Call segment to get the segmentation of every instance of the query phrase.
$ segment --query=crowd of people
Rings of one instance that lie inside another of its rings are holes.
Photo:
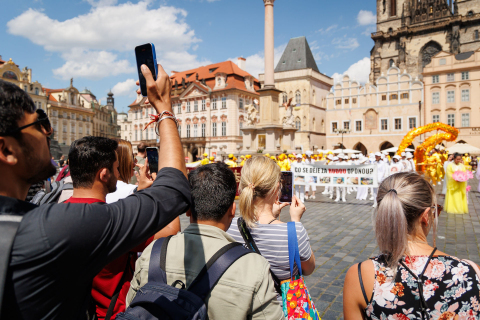
[[[344,288],[344,319],[467,319],[480,317],[480,281],[477,264],[438,251],[435,246],[438,213],[436,196],[432,185],[414,171],[410,153],[389,160],[388,155],[377,153],[370,157],[338,155],[315,156],[310,152],[293,157],[281,154],[278,158],[256,156],[243,158],[240,186],[239,217],[236,217],[236,178],[231,168],[235,162],[232,154],[227,163],[204,163],[187,175],[183,151],[170,101],[171,85],[169,77],[160,65],[156,81],[145,65],[141,69],[147,83],[148,101],[158,113],[157,123],[161,152],[158,161],[158,172],[150,172],[143,145],[139,145],[136,157],[128,141],[89,136],[75,141],[71,146],[58,188],[40,197],[39,205],[24,201],[32,184],[52,178],[57,170],[49,151],[52,128],[45,112],[36,108],[29,95],[13,84],[0,81],[0,236],[2,243],[0,277],[1,319],[12,319],[320,319],[302,278],[315,271],[315,256],[306,230],[301,221],[307,207],[294,195],[291,203],[280,203],[281,171],[290,170],[293,162],[325,161],[332,165],[376,163],[381,186],[372,191],[375,202],[375,233],[380,253],[376,258],[351,266],[346,276]],[[180,233],[179,215],[185,214],[190,218],[190,224]],[[280,211],[289,205],[290,223],[280,221]],[[354,190],[336,188],[337,200]],[[314,199],[316,190],[312,184],[308,197]],[[426,239],[432,230],[434,242],[431,246]],[[356,195],[364,197],[366,191],[359,187]],[[323,193],[333,195],[333,189],[327,187]]]

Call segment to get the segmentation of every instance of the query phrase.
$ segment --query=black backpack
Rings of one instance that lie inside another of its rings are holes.
[[[167,284],[167,279],[165,270],[167,247],[171,236],[163,239],[159,239],[154,243],[149,264],[148,279],[148,283],[139,289],[135,297],[129,307],[126,311],[117,315],[116,320],[146,320],[169,319],[190,319],[199,320],[208,319],[207,308],[204,302],[207,296],[227,269],[238,259],[247,254],[253,252],[243,247],[240,243],[232,243],[225,246],[218,251],[205,265],[189,287],[185,290],[185,284],[178,280],[170,285]],[[180,284],[181,288],[176,287]]]
[[[71,183],[65,183],[64,180],[60,180],[62,181],[52,183],[52,189],[50,192],[46,193],[46,192],[42,190],[36,193],[32,200],[30,202],[37,205],[41,205],[51,203],[56,203],[60,197],[63,190],[73,190],[73,184]]]

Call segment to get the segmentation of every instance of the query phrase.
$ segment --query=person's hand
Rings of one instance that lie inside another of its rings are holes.
[[[154,180],[152,176],[149,173],[148,160],[146,157],[145,161],[145,165],[137,164],[135,165],[139,168],[137,176],[138,186],[137,190],[139,191],[147,188],[151,186],[152,185]]]
[[[278,201],[276,201],[273,206],[272,211],[274,218],[278,218],[280,214],[282,209],[290,204],[288,203],[282,203]]]
[[[158,74],[156,82],[150,70],[146,65],[142,65],[141,68],[142,73],[146,80],[147,94],[147,99],[144,104],[151,104],[155,108],[158,113],[160,113],[164,111],[168,111],[172,112],[171,99],[171,83],[170,79],[168,75],[160,64],[158,64]],[[138,88],[137,93],[139,94],[142,92]],[[136,81],[137,85],[139,85],[139,81]]]
[[[291,221],[297,222],[301,222],[300,221],[306,209],[305,205],[294,195],[293,194],[292,201],[290,208],[290,211]]]

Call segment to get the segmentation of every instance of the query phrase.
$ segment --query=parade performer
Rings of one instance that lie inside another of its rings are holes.
[[[463,157],[459,154],[454,154],[454,161],[448,165],[447,172],[448,179],[447,192],[445,200],[444,210],[448,213],[457,214],[464,214],[468,213],[467,197],[467,193],[466,189],[467,185],[467,182],[460,182],[456,181],[453,177],[454,173],[458,171],[466,172],[467,171],[465,167],[461,162]]]
[[[277,163],[280,167],[281,171],[290,171],[291,169],[290,163],[285,154],[281,154]]]
[[[203,159],[201,161],[201,165],[206,165],[210,163],[209,159],[208,158],[208,154],[206,153],[203,154]]]
[[[400,163],[403,167],[402,172],[409,172],[413,171],[413,168],[411,167],[411,163],[407,160],[405,151],[404,153],[403,151],[401,154],[401,159],[399,161]]]
[[[375,163],[377,167],[377,181],[379,186],[384,179],[387,173],[387,167],[386,163],[382,160],[382,155],[380,152],[376,152],[378,153],[375,153]],[[378,187],[373,189],[373,194],[374,202],[373,207],[375,208],[377,205],[377,199]]]
[[[412,169],[412,172],[416,172],[416,168],[413,157],[413,154],[409,152],[408,151],[406,157],[408,162],[409,160],[410,165]]]
[[[390,176],[394,174],[402,172],[406,172],[406,168],[402,162],[401,164],[401,157],[397,155],[394,155],[392,159],[392,163],[388,168],[388,176]]]
[[[447,173],[448,165],[453,162],[453,154],[449,154],[448,157],[447,161],[444,162],[444,166],[443,164],[445,174],[443,183],[442,194],[446,195],[447,191],[448,179]]]
[[[472,168],[470,164],[471,162],[471,158],[468,153],[465,153],[463,157],[462,157],[464,165],[466,169],[466,170],[471,171],[472,169]]]
[[[240,156],[241,161],[240,166],[243,167],[245,162],[245,156],[241,155],[243,156]]]
[[[329,165],[338,165],[339,163],[339,158],[337,156],[333,156],[331,164],[330,162]],[[334,191],[336,191],[338,187],[335,186],[331,186],[330,199],[333,199],[333,195]]]
[[[315,199],[316,187],[316,185],[310,181],[311,179],[312,178],[308,176],[304,177],[307,179],[305,187],[305,199]],[[314,160],[311,159],[311,157],[313,153],[312,151],[306,151],[305,155],[306,157],[305,161],[303,162],[306,164],[314,164]],[[309,196],[310,188],[311,190],[311,196]]]
[[[346,182],[346,178],[343,182],[344,184],[344,186],[337,186],[336,189],[336,197],[335,202],[341,201],[340,200],[340,199],[344,202],[346,202],[346,195],[347,187],[345,187]],[[338,157],[339,161],[337,164],[338,165],[349,165],[349,164],[346,160],[349,158],[345,155],[340,154]]]
[[[233,162],[234,156],[233,154],[229,154],[228,157],[229,160],[225,161],[225,162],[230,168],[234,168],[237,167],[237,164],[234,160]]]
[[[324,192],[321,193],[324,194],[330,194],[332,199],[333,197],[333,186],[325,186],[325,188]],[[333,165],[333,158],[332,154],[328,154],[327,159],[327,165]]]
[[[368,195],[368,187],[364,186],[359,186],[357,189],[357,194],[356,199],[359,200],[366,200]],[[358,162],[359,165],[365,164],[367,160],[367,158],[360,158]]]
[[[433,185],[436,185],[437,181],[437,168],[436,157],[433,156],[433,151],[431,151],[425,158],[427,163],[426,170],[425,172],[428,179],[426,180],[430,180]]]

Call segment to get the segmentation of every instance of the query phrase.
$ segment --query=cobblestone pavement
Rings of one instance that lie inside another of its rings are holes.
[[[313,274],[305,278],[308,289],[323,320],[343,319],[343,285],[345,274],[349,267],[354,264],[365,260],[378,253],[372,225],[373,201],[361,201],[355,200],[356,193],[347,196],[347,203],[337,203],[322,195],[323,187],[320,187],[315,200],[306,202],[307,211],[301,220],[308,232],[312,249],[316,258],[316,268]],[[439,221],[437,246],[439,250],[458,257],[469,259],[480,265],[479,245],[480,233],[480,195],[477,191],[477,182],[475,178],[471,184],[472,190],[469,194],[469,215],[453,215],[442,212]],[[281,220],[285,222],[290,220],[287,207],[281,213]],[[186,217],[182,216],[182,230],[190,223]],[[443,204],[444,196],[438,195],[438,203]],[[437,193],[441,192],[441,188],[437,186]],[[433,243],[430,236],[429,242]]]

